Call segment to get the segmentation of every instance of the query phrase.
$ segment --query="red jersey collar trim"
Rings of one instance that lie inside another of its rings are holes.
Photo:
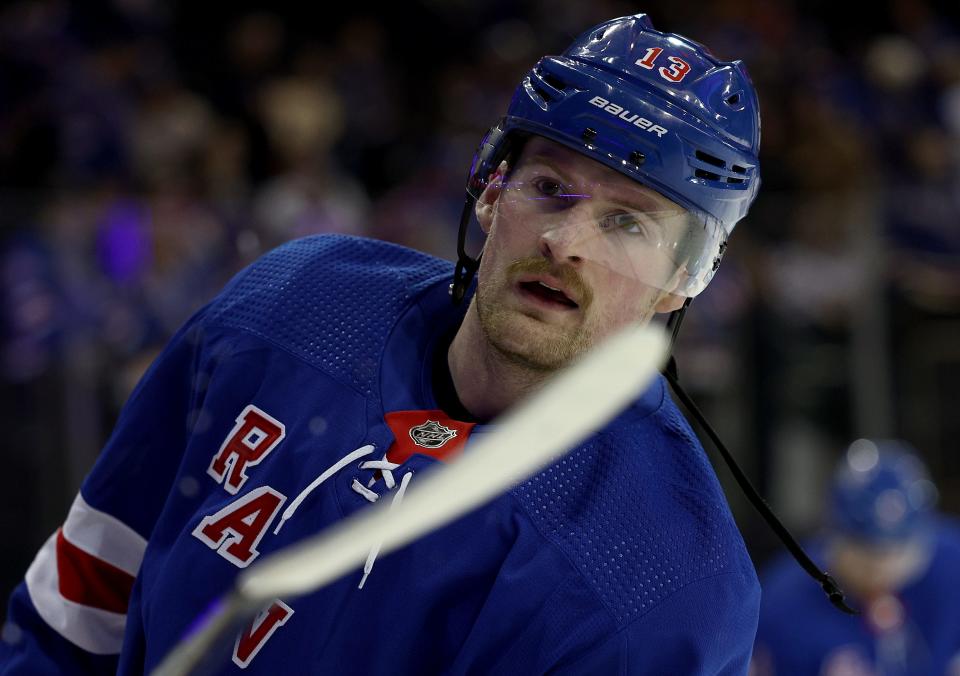
[[[393,433],[395,440],[387,452],[387,458],[390,462],[401,464],[415,454],[428,455],[442,461],[452,459],[462,450],[476,423],[459,421],[451,418],[442,410],[426,410],[396,411],[385,414],[385,421]]]

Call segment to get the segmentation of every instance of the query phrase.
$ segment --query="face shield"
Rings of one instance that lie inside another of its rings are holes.
[[[601,266],[651,288],[683,296],[694,296],[704,289],[712,277],[725,245],[726,233],[717,221],[691,212],[660,194],[610,170],[615,177],[609,181],[592,181],[579,178],[576,171],[560,169],[548,160],[533,157],[522,161],[518,167],[502,176],[497,174],[490,185],[474,182],[478,201],[493,208],[498,219],[512,227],[526,228],[545,240],[559,257],[576,256],[588,264]]]

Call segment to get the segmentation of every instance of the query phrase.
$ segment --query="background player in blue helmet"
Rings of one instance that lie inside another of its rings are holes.
[[[960,569],[960,529],[934,510],[937,491],[917,454],[903,442],[860,439],[852,444],[837,468],[831,485],[831,501],[826,532],[813,545],[812,552],[839,580],[863,614],[855,618],[842,616],[821,599],[807,596],[808,584],[791,560],[776,561],[763,576],[763,601],[752,672],[758,676],[798,674],[877,676],[949,676],[960,673],[960,617],[956,612],[960,599],[956,570]]]
[[[618,327],[676,309],[708,284],[736,221],[745,214],[758,188],[759,115],[753,89],[741,64],[720,62],[694,42],[654,30],[644,14],[614,20],[585,32],[561,56],[545,58],[522,80],[506,116],[484,140],[469,176],[467,207],[487,235],[481,263],[467,255],[462,236],[459,267],[394,245],[345,237],[314,237],[286,244],[253,264],[183,327],[137,386],[96,466],[85,481],[62,528],[43,547],[12,598],[0,661],[4,673],[143,673],[155,666],[241,569],[383,498],[396,501],[418,486],[414,475],[469,447],[469,437],[563,365]],[[747,669],[760,603],[756,575],[711,466],[660,379],[612,423],[562,460],[473,513],[378,561],[374,551],[360,572],[305,597],[277,599],[240,633],[220,672],[375,674],[743,674]]]

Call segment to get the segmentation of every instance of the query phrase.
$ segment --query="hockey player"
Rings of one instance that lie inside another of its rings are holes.
[[[833,571],[861,610],[861,616],[853,619],[839,614],[822,599],[808,593],[808,583],[794,562],[786,559],[774,562],[763,576],[763,601],[752,671],[757,676],[816,674],[822,676],[954,676],[960,672],[960,589],[956,583],[960,562],[960,530],[955,523],[932,510],[937,492],[917,455],[903,442],[860,439],[852,444],[835,472],[827,532],[813,542],[810,551]]]
[[[401,501],[420,473],[469,447],[469,437],[558,369],[616,328],[676,309],[710,282],[735,223],[744,216],[758,189],[759,116],[755,92],[740,62],[720,62],[695,42],[655,30],[643,14],[609,21],[584,33],[559,57],[545,57],[524,77],[505,116],[483,141],[469,176],[466,216],[473,212],[486,237],[480,265],[464,251],[463,218],[458,266],[385,243],[342,237],[313,237],[282,246],[245,270],[180,330],[134,391],[104,451],[80,490],[63,526],[40,551],[10,602],[0,661],[3,673],[145,673],[155,666],[241,569],[379,500]],[[221,673],[306,674],[743,674],[747,668],[760,603],[757,577],[712,469],[690,428],[670,400],[661,379],[615,421],[559,462],[484,507],[406,547],[311,595],[275,600],[238,637]]]

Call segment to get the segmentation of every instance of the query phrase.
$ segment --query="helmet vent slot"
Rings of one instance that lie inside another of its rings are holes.
[[[566,84],[559,78],[548,72],[541,72],[541,76],[544,82],[561,92],[566,90]]]
[[[736,173],[746,175],[747,169],[738,165],[732,165],[731,167],[732,171]],[[738,184],[744,183],[744,178],[728,177],[727,179],[727,183]]]
[[[699,150],[696,150],[696,158],[708,164],[721,168],[723,168],[725,164],[723,160]]]
[[[540,68],[536,68],[533,72],[529,80],[532,87],[546,102],[554,102],[564,98],[565,83],[554,75],[545,71]]]
[[[531,79],[531,85],[533,88],[542,99],[546,101],[550,101],[554,98],[550,94],[549,90],[543,87],[540,83],[533,79]]]
[[[694,176],[706,180],[726,184],[745,184],[748,176],[748,169],[739,165],[732,165],[728,167],[725,161],[701,150],[695,150],[695,159],[690,162],[694,169]]]

